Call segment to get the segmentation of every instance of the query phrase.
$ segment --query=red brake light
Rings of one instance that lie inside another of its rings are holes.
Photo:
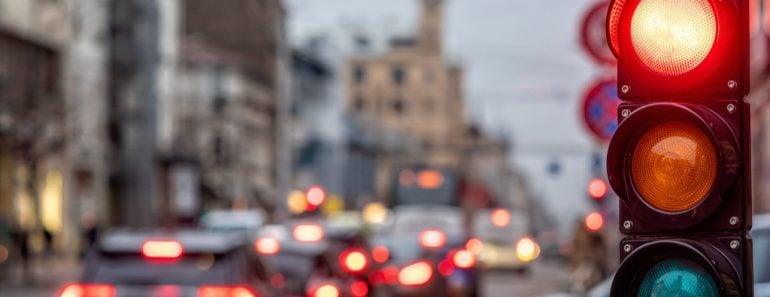
[[[198,297],[259,297],[252,290],[245,287],[218,286],[217,286],[203,286],[198,289]]]
[[[158,259],[173,259],[181,257],[183,253],[183,249],[182,245],[178,242],[174,241],[146,241],[142,246],[142,253],[145,257],[149,258]]]
[[[491,214],[491,219],[494,226],[502,228],[502,227],[507,227],[511,220],[511,215],[509,211],[505,209],[499,208],[494,210]]]
[[[61,297],[116,297],[116,291],[115,287],[111,285],[97,284],[71,284],[65,286],[61,291],[58,296]]]
[[[444,259],[439,263],[438,268],[439,273],[443,275],[444,276],[448,276],[450,275],[454,272],[455,266],[450,259]]]
[[[480,254],[483,248],[483,243],[480,239],[476,238],[472,238],[467,241],[465,248],[475,254]]]
[[[258,239],[255,243],[255,247],[258,253],[264,255],[274,255],[280,251],[280,242],[273,238],[266,237]]]
[[[398,279],[400,284],[404,286],[420,286],[424,285],[428,283],[432,277],[433,273],[433,267],[429,263],[424,261],[420,261],[409,265],[402,268],[398,275]]]
[[[390,254],[389,249],[385,246],[376,246],[372,251],[372,257],[374,261],[378,263],[382,263],[386,262],[389,258]]]
[[[295,240],[303,242],[316,242],[321,240],[324,236],[324,230],[320,226],[311,224],[307,224],[303,225],[297,225],[293,230],[292,234]]]
[[[359,249],[353,249],[342,252],[339,257],[339,261],[341,266],[345,271],[353,273],[358,273],[364,271],[368,266],[368,262],[367,257],[364,251]]]
[[[420,235],[420,243],[424,248],[429,249],[439,249],[443,247],[446,243],[446,237],[445,233],[439,230],[430,229],[423,231]]]
[[[350,290],[353,296],[358,297],[363,297],[367,296],[369,290],[368,285],[364,282],[359,280],[354,282],[350,285]]]
[[[316,289],[315,290],[312,295],[314,297],[339,297],[340,295],[339,289],[334,285],[332,284],[326,284],[321,286]]]
[[[467,250],[458,250],[450,254],[452,258],[452,262],[456,267],[464,269],[472,268],[475,265],[476,261],[475,257],[473,253]]]

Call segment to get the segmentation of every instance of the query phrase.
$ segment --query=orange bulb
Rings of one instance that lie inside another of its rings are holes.
[[[645,201],[655,209],[668,212],[680,212],[689,210],[701,203],[709,194],[715,182],[717,171],[717,154],[708,137],[698,128],[687,122],[676,121],[663,123],[653,127],[642,136],[633,151],[631,169],[632,179],[636,189]]]
[[[601,230],[604,224],[604,219],[600,213],[596,212],[591,212],[585,219],[585,225],[588,230],[592,232],[596,232]]]
[[[641,0],[633,13],[630,32],[633,49],[643,64],[656,73],[666,76],[674,76],[684,74],[698,67],[706,58],[713,48],[716,39],[717,31],[716,15],[708,0],[680,0],[676,1],[664,0]]]

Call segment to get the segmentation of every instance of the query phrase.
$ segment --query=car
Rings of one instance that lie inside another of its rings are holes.
[[[370,275],[370,283],[386,296],[448,296],[447,278],[439,272],[440,257],[436,254],[427,253],[415,238],[397,235],[387,236],[379,235],[372,240],[372,244],[378,249],[385,250],[386,257],[379,269]]]
[[[369,285],[358,277],[345,271],[338,260],[341,254],[342,247],[336,242],[327,240],[324,230],[321,225],[314,222],[296,222],[283,225],[268,225],[257,235],[255,244],[257,252],[264,258],[275,266],[279,272],[280,278],[275,282],[282,290],[284,296],[302,296],[321,297],[330,296],[353,297],[364,297],[369,295],[370,291]]]
[[[279,296],[277,289],[272,286],[270,281],[275,273],[270,265],[250,255],[251,246],[241,234],[227,234],[193,230],[185,231],[159,231],[147,232],[127,230],[117,230],[106,234],[88,256],[79,282],[66,285],[61,289],[59,296],[64,297],[98,296],[103,297],[144,296],[212,297],[219,296],[241,296],[246,297],[269,296]]]
[[[526,219],[523,213],[508,209],[499,208],[495,209],[478,210],[474,217],[472,224],[472,231],[474,238],[469,241],[469,249],[478,255],[480,266],[485,269],[496,270],[513,270],[519,272],[525,272],[529,269],[530,265],[539,255],[537,244],[533,238],[528,235],[528,228]]]
[[[390,246],[397,254],[410,255],[403,258],[415,261],[425,261],[433,266],[434,270],[443,278],[443,283],[448,296],[477,296],[479,289],[479,270],[476,264],[476,256],[466,249],[469,238],[464,222],[465,222],[464,212],[457,207],[437,205],[400,205],[393,210],[394,220],[387,236],[383,236],[379,244],[387,244],[387,239],[398,243]],[[403,263],[395,263],[400,265],[400,272],[404,270]],[[398,251],[404,249],[403,253]],[[395,260],[400,260],[398,256]]]

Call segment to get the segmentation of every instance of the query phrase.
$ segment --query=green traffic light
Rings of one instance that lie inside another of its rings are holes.
[[[691,261],[682,259],[667,259],[655,265],[646,273],[642,279],[637,296],[642,297],[715,297],[720,296],[717,284],[711,276],[699,265]]]

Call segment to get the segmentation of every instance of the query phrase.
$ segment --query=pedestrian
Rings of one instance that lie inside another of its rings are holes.
[[[11,236],[14,246],[18,252],[20,263],[19,267],[22,271],[18,274],[22,277],[21,282],[27,284],[34,282],[33,275],[30,264],[30,259],[29,232],[23,228],[20,224],[16,223],[13,227],[11,231]]]
[[[96,243],[98,239],[98,226],[96,216],[91,212],[85,212],[81,217],[81,259],[84,259],[91,250]]]

